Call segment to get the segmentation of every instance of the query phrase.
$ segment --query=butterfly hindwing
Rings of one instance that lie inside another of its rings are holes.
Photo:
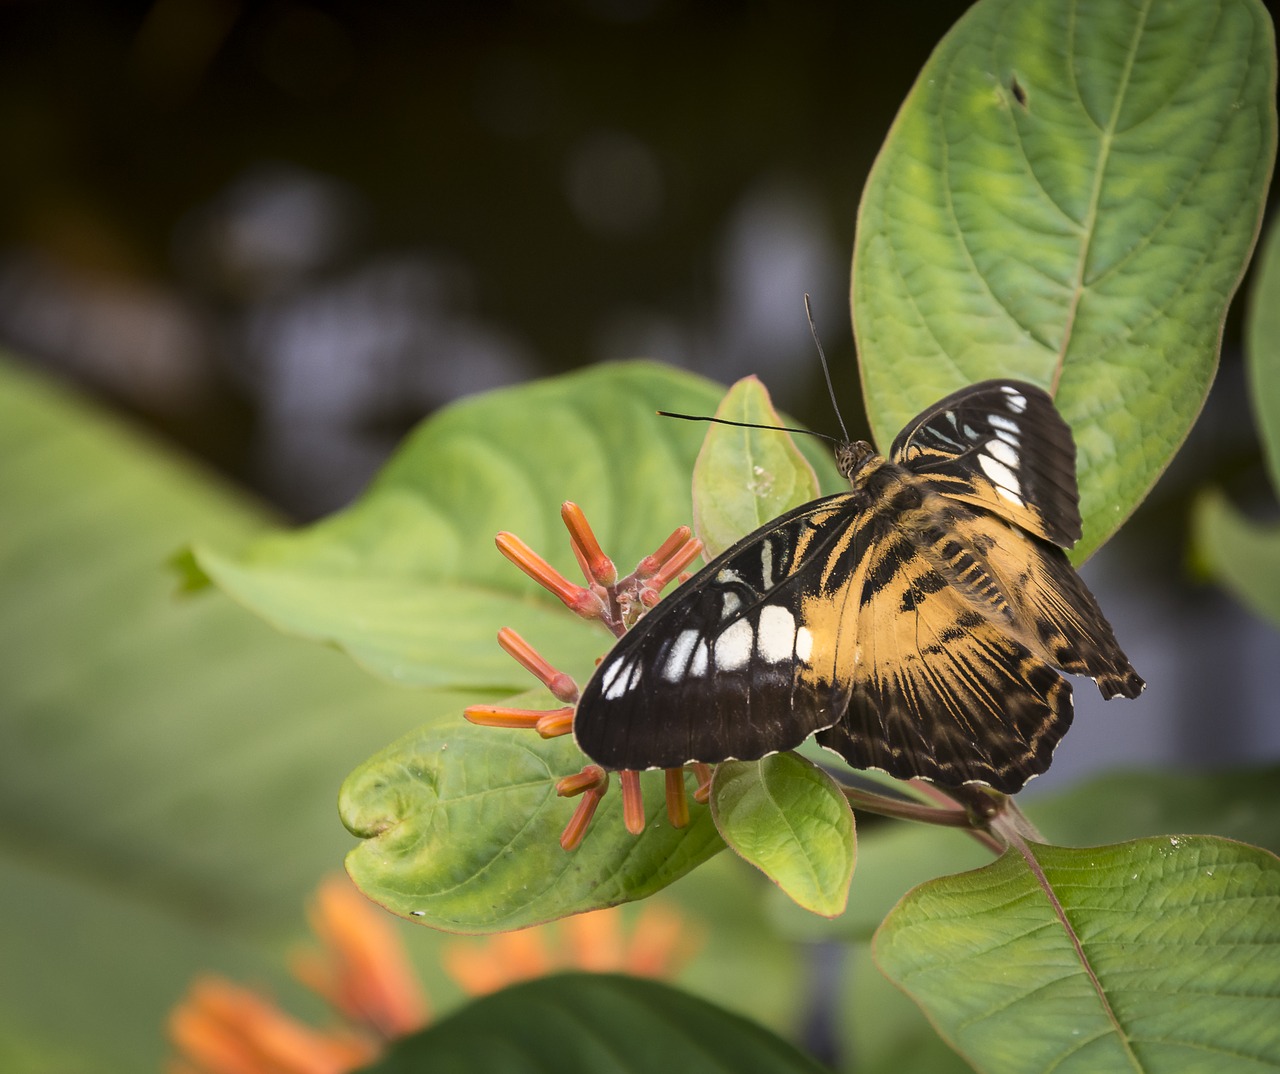
[[[1072,434],[1046,392],[1031,384],[1015,381],[986,381],[947,396],[912,420],[895,438],[888,457],[934,482],[935,488],[953,498],[993,512],[1025,530],[1068,548],[1082,536],[1075,471],[1076,452]]]
[[[983,549],[982,559],[1002,590],[1009,594],[1017,626],[1016,631],[1026,645],[1047,662],[1065,672],[1094,678],[1104,698],[1137,697],[1144,685],[1119,646],[1112,629],[1093,596],[1060,548],[1042,539],[1014,530],[997,518],[978,513],[967,528]]]
[[[869,547],[853,584],[859,593],[857,658],[848,672],[853,684],[847,713],[838,724],[819,733],[816,739],[857,767],[879,768],[899,778],[925,778],[949,786],[978,781],[1010,793],[1047,768],[1054,748],[1072,720],[1071,689],[1056,669],[1094,676],[1105,696],[1135,696],[1141,686],[1096,605],[1058,547],[999,518],[939,493],[931,481],[888,462],[867,479],[877,487],[876,503],[865,523]]]
[[[877,768],[901,779],[924,778],[948,787],[978,781],[1005,792],[1014,792],[1048,766],[1054,748],[1072,722],[1071,687],[1054,670],[944,587],[931,599],[921,600],[910,620],[884,621],[881,609],[871,607],[860,620],[860,632],[877,631],[871,651],[865,650],[845,716],[837,725],[817,733],[817,741],[859,768]],[[917,579],[929,584],[927,573]]]

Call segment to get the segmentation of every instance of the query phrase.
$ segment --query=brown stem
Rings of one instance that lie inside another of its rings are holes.
[[[949,808],[920,804],[844,786],[843,792],[853,808],[885,816],[929,824],[967,829],[970,835],[997,856],[1005,850],[1005,844],[989,832],[990,817],[979,815],[969,808]],[[955,803],[941,791],[926,784],[917,784],[917,789],[942,802]]]

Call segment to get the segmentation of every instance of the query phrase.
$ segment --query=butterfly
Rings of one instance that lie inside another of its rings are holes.
[[[676,768],[691,762],[756,759],[799,746],[809,735],[854,766],[953,787],[976,782],[1010,794],[1046,769],[1073,716],[1071,688],[1060,672],[1093,677],[1104,698],[1136,697],[1145,685],[1124,655],[1106,618],[1063,552],[1081,537],[1073,436],[1046,391],[1027,383],[993,379],[954,392],[915,417],[896,437],[886,458],[862,441],[840,445],[836,461],[851,490],[811,501],[765,524],[728,549],[645,615],[606,655],[581,693],[572,732],[583,753],[606,769]]]

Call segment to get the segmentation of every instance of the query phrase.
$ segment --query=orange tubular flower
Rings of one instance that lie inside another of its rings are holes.
[[[561,507],[562,518],[569,532],[575,552],[579,553],[580,562],[584,565],[584,572],[591,581],[605,587],[613,585],[617,580],[617,570],[612,560],[604,554],[581,508],[576,503],[566,502]]]
[[[167,1031],[178,1053],[167,1065],[167,1074],[348,1074],[375,1061],[389,1040],[415,1031],[428,1023],[428,1003],[392,920],[361,895],[344,876],[324,880],[307,915],[322,948],[300,953],[291,960],[295,975],[329,1002],[345,1021],[347,1027],[323,1032],[298,1021],[258,993],[210,974],[196,979],[170,1017]],[[673,975],[696,950],[697,941],[678,912],[652,903],[640,912],[629,937],[623,933],[619,909],[597,911],[556,923],[482,939],[460,940],[445,951],[445,966],[466,993],[479,994],[558,970],[613,971],[653,977]]]
[[[570,582],[515,535],[505,532],[497,534],[495,542],[500,551],[525,573],[555,595],[573,612],[585,618],[603,618],[604,605],[599,596],[588,589]]]
[[[576,915],[553,924],[494,936],[480,943],[461,941],[446,948],[444,962],[451,975],[469,995],[482,995],[524,980],[567,969],[591,972],[623,972],[634,976],[671,977],[696,952],[698,941],[681,915],[671,908],[651,903],[640,911],[629,933],[623,929],[621,912],[616,908]]]
[[[188,1062],[171,1068],[193,1070],[206,1074],[344,1074],[370,1062],[380,1051],[375,1041],[349,1033],[324,1033],[303,1024],[278,1009],[271,1001],[220,978],[208,976],[194,982],[184,1002],[172,1013],[169,1022],[170,1037]]]
[[[554,668],[527,642],[513,630],[504,627],[498,631],[498,641],[501,648],[546,686],[557,699],[569,703],[575,702],[579,694],[577,684],[569,675]]]
[[[322,946],[321,951],[305,950],[294,954],[291,967],[296,977],[325,998],[352,1021],[366,1025],[388,1040],[415,1031],[428,1023],[429,1009],[425,995],[411,968],[405,950],[387,915],[362,895],[345,877],[332,877],[321,885],[307,915]]]
[[[581,617],[598,620],[619,638],[646,612],[659,602],[661,589],[680,577],[703,549],[686,525],[677,528],[653,554],[643,557],[632,573],[620,579],[613,561],[604,553],[580,506],[568,501],[561,506],[561,516],[569,532],[571,548],[590,588],[571,583],[513,533],[499,532],[495,543],[504,555]],[[545,738],[569,734],[573,728],[574,709],[532,710],[493,705],[472,705],[463,714],[471,723],[504,728],[534,729]],[[608,775],[596,778],[597,767],[589,764],[579,776],[560,781],[556,791],[562,796],[583,795],[559,842],[565,850],[573,850],[581,843],[608,784]],[[532,646],[512,630],[504,627],[498,634],[499,646],[548,688],[556,698],[571,706],[577,703],[580,691],[574,679],[550,665]],[[625,770],[621,774],[624,825],[634,836],[644,832],[646,820],[639,773]],[[667,816],[674,827],[686,827],[690,819],[682,768],[666,773]],[[711,771],[707,765],[696,765],[695,801],[705,805],[709,792]]]

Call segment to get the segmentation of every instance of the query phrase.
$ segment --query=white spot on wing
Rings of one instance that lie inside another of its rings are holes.
[[[669,651],[662,670],[662,678],[671,683],[679,682],[684,678],[693,652],[699,636],[697,630],[687,629],[678,634]]]
[[[709,648],[706,639],[701,638],[694,651],[689,667],[689,675],[694,678],[701,678],[707,674],[709,658],[708,653]]]
[[[726,671],[738,670],[747,666],[754,643],[754,636],[750,623],[744,619],[739,619],[718,636],[715,642],[715,656],[717,670]]]
[[[1014,471],[988,454],[984,453],[978,455],[979,466],[1000,491],[1010,493],[1020,498],[1021,493],[1020,484]]]
[[[619,661],[607,669],[604,673],[601,681],[602,695],[606,700],[615,700],[624,695],[628,689],[627,677],[623,674],[631,669],[626,661]]]
[[[998,495],[1013,504],[1020,507],[1024,507],[1025,503],[1021,496],[1008,490],[996,484],[995,488]]]
[[[988,442],[985,447],[985,451],[997,461],[1012,469],[1016,470],[1019,465],[1019,459],[1017,451],[1004,441],[996,439]]]
[[[1025,396],[1020,393],[1016,389],[1008,385],[1004,385],[1001,389],[1007,397],[1008,404],[1011,410],[1017,413],[1021,413],[1025,411],[1027,404]]]
[[[1015,434],[1019,432],[1019,427],[1017,423],[1010,419],[998,414],[991,414],[987,416],[988,423],[996,430],[1003,430],[1009,433]]]
[[[1001,441],[1011,446],[1016,449],[1020,446],[1020,442],[1019,438],[1016,434],[1008,432],[1002,429],[996,429],[996,436]]]
[[[773,542],[769,540],[764,540],[761,546],[761,568],[762,588],[766,590],[773,588]]]
[[[796,638],[796,625],[794,617],[786,608],[779,606],[766,606],[761,612],[758,630],[757,645],[761,658],[770,663],[780,663],[791,659],[795,650]]]
[[[813,635],[807,627],[801,626],[796,630],[795,639],[795,654],[800,661],[807,664],[811,656],[813,643]]]

